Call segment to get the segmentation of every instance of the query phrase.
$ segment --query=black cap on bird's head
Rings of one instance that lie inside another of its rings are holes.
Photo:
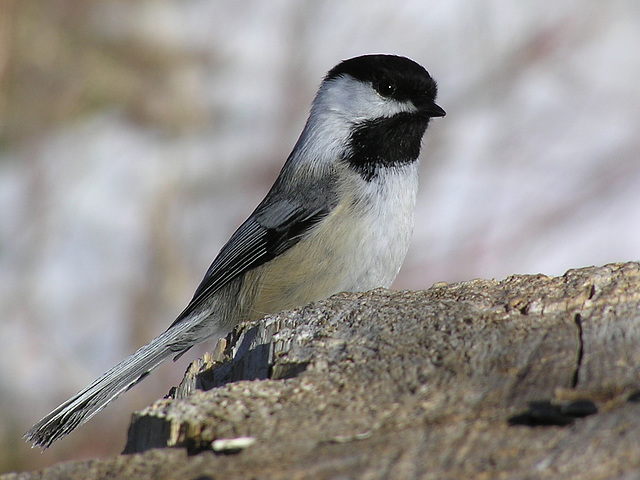
[[[402,56],[379,54],[371,54],[344,60],[328,72],[324,81],[329,81],[344,75],[348,75],[361,81],[370,83],[375,90],[383,97],[391,98],[398,101],[410,101],[425,115],[431,117],[442,117],[447,113],[435,103],[437,92],[437,85],[426,69],[414,61]]]

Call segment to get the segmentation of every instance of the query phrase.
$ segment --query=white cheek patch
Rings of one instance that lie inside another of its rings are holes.
[[[350,137],[352,135],[354,126],[368,120],[392,117],[400,113],[415,113],[417,109],[410,101],[402,102],[380,96],[369,83],[364,83],[346,74],[323,83],[313,102],[309,118],[294,151],[294,157],[307,160],[298,162],[314,176],[322,173],[327,164],[332,164],[335,160],[346,155]],[[313,163],[308,159],[314,159]]]
[[[383,97],[376,92],[370,83],[365,83],[347,75],[344,75],[323,83],[314,103],[313,108],[324,112],[342,117],[350,123],[356,123],[379,118],[390,117],[400,113],[412,113],[418,110],[411,101],[400,102],[390,98]]]

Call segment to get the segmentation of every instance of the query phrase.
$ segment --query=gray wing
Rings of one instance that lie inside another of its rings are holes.
[[[271,260],[296,244],[308,231],[328,214],[333,205],[328,201],[314,205],[304,201],[293,201],[286,199],[271,202],[269,194],[248,219],[236,231],[222,249],[209,268],[190,302],[169,328],[173,327],[234,278]]]

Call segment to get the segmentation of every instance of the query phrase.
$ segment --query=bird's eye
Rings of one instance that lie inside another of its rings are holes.
[[[388,97],[392,96],[396,89],[396,87],[393,83],[386,81],[388,82],[380,82],[374,85],[374,87],[379,94],[384,97]]]

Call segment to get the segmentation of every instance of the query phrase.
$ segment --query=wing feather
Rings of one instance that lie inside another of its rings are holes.
[[[222,249],[209,268],[190,302],[173,323],[170,328],[185,318],[212,295],[238,276],[271,260],[296,244],[309,230],[326,216],[331,208],[326,202],[324,208],[284,200],[275,203],[261,204],[251,216],[236,231]]]

